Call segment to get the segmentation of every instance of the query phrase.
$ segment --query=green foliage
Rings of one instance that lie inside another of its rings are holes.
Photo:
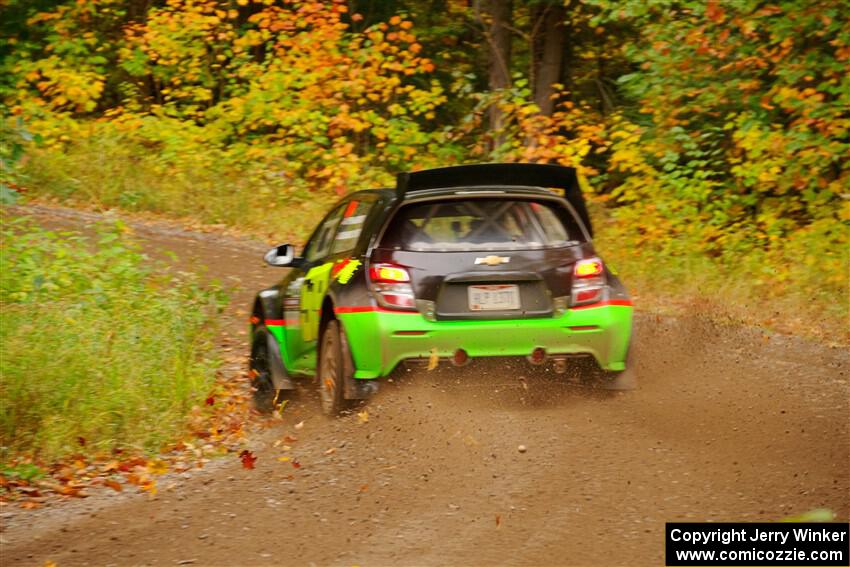
[[[37,144],[42,140],[39,135],[33,136],[24,126],[23,121],[19,116],[15,119],[5,116],[5,109],[0,109],[0,138],[0,205],[12,204],[16,202],[19,196],[18,190],[26,179],[21,170],[27,143]]]
[[[411,31],[412,23],[396,16],[354,34],[342,18],[348,12],[345,2],[241,2],[238,9],[216,0],[173,0],[149,9],[142,20],[121,23],[121,2],[98,3],[83,1],[32,16],[30,25],[46,27],[42,55],[22,57],[13,69],[18,78],[14,110],[26,114],[53,149],[66,149],[81,142],[119,134],[158,157],[164,165],[187,171],[200,167],[244,168],[248,163],[264,169],[271,178],[297,179],[338,195],[359,184],[422,159],[429,163],[451,154],[439,130],[425,128],[435,117],[434,110],[446,100],[443,87],[435,81],[416,79],[433,71],[433,62],[419,55],[422,48]],[[105,13],[114,15],[121,35],[105,49],[103,32]],[[106,104],[108,124],[82,123],[80,118],[97,116]],[[121,71],[105,75],[103,65],[114,60]]]
[[[787,2],[779,6],[750,2],[707,2],[610,3],[607,18],[632,18],[642,29],[641,40],[625,48],[637,70],[618,79],[624,93],[637,103],[609,125],[610,154],[608,171],[596,180],[611,187],[616,224],[611,237],[633,243],[634,264],[651,260],[661,274],[675,274],[673,265],[698,264],[693,271],[715,282],[703,282],[709,294],[734,281],[742,291],[726,299],[793,320],[827,313],[839,334],[847,315],[849,206],[845,200],[850,174],[846,156],[850,151],[850,100],[846,67],[850,52],[850,27],[839,2]],[[697,283],[684,271],[684,282]]]
[[[8,479],[19,480],[30,482],[37,480],[45,476],[46,472],[41,468],[31,463],[22,463],[11,466],[6,466],[0,467],[0,475]]]
[[[0,333],[2,382],[0,386],[0,438],[4,460],[24,456],[48,460],[75,453],[105,452],[120,446],[154,451],[183,432],[186,411],[206,396],[214,378],[215,362],[211,354],[212,321],[222,297],[218,290],[201,288],[193,278],[143,256],[126,236],[127,228],[120,224],[99,229],[96,244],[75,233],[46,231],[22,217],[4,222],[0,298],[4,318]]]

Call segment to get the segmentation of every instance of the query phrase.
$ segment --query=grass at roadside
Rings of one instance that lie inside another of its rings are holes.
[[[755,249],[737,254],[727,253],[725,257],[715,258],[699,253],[696,245],[689,246],[686,237],[674,243],[665,242],[649,243],[640,240],[629,229],[598,210],[596,247],[610,265],[616,268],[634,296],[639,309],[667,314],[704,316],[719,322],[760,326],[770,330],[817,338],[831,344],[843,344],[850,340],[850,288],[850,278],[846,272],[850,262],[850,248],[833,248],[819,244],[817,235],[802,235],[799,239],[771,252]]]
[[[202,404],[214,381],[217,362],[212,343],[216,314],[224,297],[215,287],[203,287],[191,276],[151,261],[128,239],[125,226],[100,227],[96,243],[77,234],[46,231],[25,218],[3,218],[2,265],[0,271],[0,300],[2,307],[0,370],[0,441],[2,462],[9,463],[25,458],[45,463],[74,454],[106,454],[117,448],[153,453],[185,432],[187,414],[194,405]]]
[[[335,193],[310,190],[303,181],[272,170],[262,164],[234,163],[221,153],[212,149],[204,155],[187,153],[173,163],[130,139],[102,136],[95,139],[83,139],[64,150],[33,148],[29,162],[22,169],[27,191],[38,197],[60,200],[64,204],[116,208],[131,212],[151,212],[199,223],[237,227],[252,234],[274,239],[295,240],[305,237],[329,204],[340,197]]]

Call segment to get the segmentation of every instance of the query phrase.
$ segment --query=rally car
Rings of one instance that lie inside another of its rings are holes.
[[[378,388],[378,379],[390,375],[401,363],[451,363],[459,367],[481,357],[518,357],[563,372],[572,357],[593,357],[607,387],[632,388],[635,378],[629,355],[633,304],[615,272],[603,262],[594,249],[589,216],[573,168],[539,164],[487,164],[457,166],[398,174],[396,187],[361,191],[350,194],[332,207],[316,228],[299,257],[291,244],[280,245],[264,255],[268,265],[290,268],[279,283],[258,293],[252,309],[250,370],[258,409],[269,410],[284,391],[295,389],[297,376],[315,376],[324,412],[335,415],[352,400],[365,399]]]

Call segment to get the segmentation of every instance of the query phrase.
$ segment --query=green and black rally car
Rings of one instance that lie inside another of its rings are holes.
[[[573,168],[538,164],[486,164],[451,167],[399,174],[396,188],[354,192],[335,205],[316,228],[299,257],[289,243],[271,249],[264,258],[269,265],[292,268],[279,283],[258,293],[252,311],[250,369],[258,408],[270,409],[277,391],[294,389],[293,376],[316,376],[325,413],[339,412],[349,400],[366,398],[377,389],[377,379],[389,375],[401,362],[433,364],[443,360],[461,366],[479,357],[525,357],[531,364],[551,364],[562,373],[571,357],[593,357],[600,368],[608,386],[626,388],[634,384],[634,371],[628,356],[632,327],[632,303],[619,279],[594,251],[590,219]]]

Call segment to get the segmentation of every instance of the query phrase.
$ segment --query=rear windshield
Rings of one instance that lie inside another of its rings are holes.
[[[574,245],[582,240],[580,230],[568,211],[557,205],[529,200],[481,199],[471,199],[413,204],[405,206],[395,215],[382,240],[382,247],[416,251],[439,251],[501,249],[536,249]]]

